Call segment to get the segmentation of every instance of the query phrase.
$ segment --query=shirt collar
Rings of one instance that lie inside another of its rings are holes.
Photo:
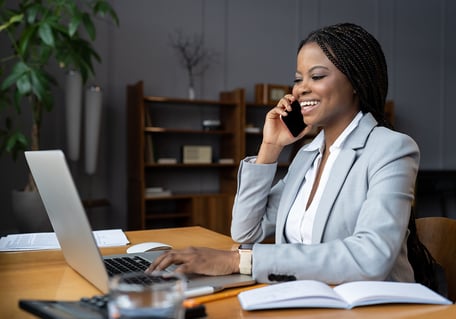
[[[342,148],[343,144],[348,136],[358,125],[363,115],[361,111],[359,111],[352,121],[344,130],[330,147],[330,151],[335,148]],[[324,146],[324,130],[321,131],[304,150],[308,151],[312,151],[319,150],[321,152]]]

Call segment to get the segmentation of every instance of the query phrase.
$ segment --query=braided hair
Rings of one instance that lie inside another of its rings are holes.
[[[376,39],[368,32],[360,26],[350,23],[343,23],[324,27],[312,32],[300,43],[298,51],[306,44],[312,42],[317,43],[329,60],[348,78],[360,99],[360,108],[363,113],[370,112],[375,118],[380,125],[390,127],[385,117],[384,107],[388,88],[388,77],[386,60],[382,48]]]
[[[360,26],[350,23],[343,23],[324,27],[312,32],[300,43],[298,53],[306,43],[317,43],[327,57],[350,81],[360,100],[360,108],[363,113],[370,112],[381,126],[392,127],[385,117],[384,109],[388,87],[388,78],[386,60],[382,48],[376,39],[368,32]],[[443,290],[439,285],[436,271],[437,263],[430,253],[418,238],[413,207],[411,207],[410,217],[408,226],[410,233],[407,241],[408,257],[414,271],[415,280],[439,292]]]

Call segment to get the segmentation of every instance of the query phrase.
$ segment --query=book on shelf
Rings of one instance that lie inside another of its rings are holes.
[[[452,304],[452,302],[423,285],[416,283],[390,282],[384,281],[359,281],[346,283],[333,287],[322,282],[311,280],[301,280],[275,284],[243,292],[237,296],[243,309],[248,310],[273,309],[280,308],[333,308],[350,309],[356,307],[380,304],[404,303],[417,304]]]
[[[218,161],[219,164],[232,164],[234,163],[234,159],[232,158],[220,158]]]
[[[162,164],[175,164],[177,163],[177,159],[175,158],[158,158],[157,163]]]
[[[153,143],[152,136],[148,135],[146,135],[145,140],[146,145],[145,146],[145,162],[148,163],[155,163],[155,159]]]
[[[149,109],[146,109],[145,112],[145,126],[150,126],[154,125],[152,123],[152,119]]]
[[[246,133],[261,133],[261,129],[260,127],[256,127],[250,126],[252,127],[246,127],[245,130]]]
[[[145,193],[147,197],[154,197],[171,196],[172,194],[172,192],[170,190],[160,187],[148,187],[150,188],[146,188]]]

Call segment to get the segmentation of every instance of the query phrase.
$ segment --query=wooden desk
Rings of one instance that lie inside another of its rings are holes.
[[[100,292],[67,266],[60,251],[45,251],[0,253],[0,318],[33,318],[29,314],[18,308],[18,299],[78,300],[81,296],[92,296]],[[236,297],[207,303],[206,308],[209,318],[313,318],[319,319],[330,318],[334,319],[361,318],[424,318],[456,318],[456,305],[447,306],[433,305],[388,305],[364,307],[351,310],[311,309],[276,310],[248,312],[242,310]],[[205,246],[223,249],[230,249],[233,244],[232,240],[228,237],[200,227],[179,228],[126,232],[129,239],[133,244],[145,241],[159,241],[168,243],[177,248],[183,248],[189,245],[196,246]],[[127,247],[103,248],[102,254],[111,254],[124,252]]]

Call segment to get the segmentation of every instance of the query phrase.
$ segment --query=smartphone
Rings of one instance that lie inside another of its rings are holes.
[[[286,125],[294,137],[296,137],[303,131],[306,126],[304,122],[303,116],[302,116],[300,103],[296,100],[291,104],[292,109],[289,113],[287,110],[288,115],[286,116],[281,117],[283,121]]]

